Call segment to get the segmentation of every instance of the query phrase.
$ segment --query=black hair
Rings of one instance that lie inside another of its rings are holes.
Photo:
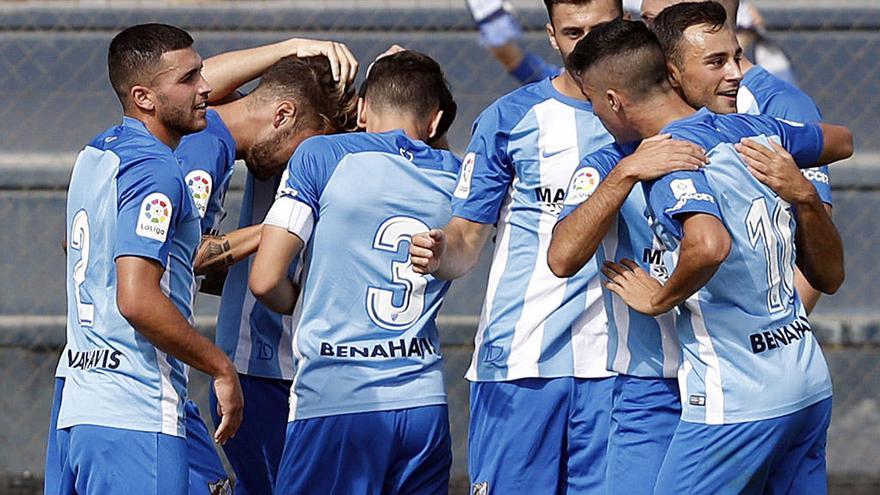
[[[582,5],[592,3],[599,0],[544,0],[544,4],[546,8],[550,21],[552,22],[553,9],[555,5],[563,4]],[[614,0],[617,6],[619,15],[622,15],[623,9],[622,0]]]
[[[333,77],[329,61],[324,55],[307,57],[286,56],[268,68],[263,74],[258,85],[253,92],[257,98],[278,100],[287,99],[294,101],[300,110],[297,119],[301,126],[326,132],[336,132],[352,130],[356,127],[356,112],[357,100],[353,85],[340,85]]]
[[[165,24],[151,23],[132,26],[118,33],[111,41],[108,52],[108,69],[111,85],[125,108],[127,108],[128,95],[132,86],[145,80],[157,67],[158,62],[164,53],[187,48],[193,45],[193,38],[185,31],[177,27]]]
[[[592,68],[600,64],[608,64],[606,74],[619,76],[615,83],[620,87],[625,87],[635,96],[646,94],[668,82],[668,78],[664,55],[656,37],[643,23],[619,18],[596,26],[578,42],[566,61],[566,68],[578,78]]]
[[[727,20],[726,10],[720,3],[713,1],[704,2],[689,2],[681,3],[668,7],[659,13],[651,24],[651,28],[657,37],[667,58],[677,66],[681,66],[681,44],[685,30],[693,26],[702,25],[709,26],[713,32],[723,29]]]
[[[366,88],[363,95],[376,107],[389,107],[421,117],[443,108],[444,98],[451,100],[451,94],[440,65],[429,56],[412,50],[405,50],[379,59],[372,66],[365,82]]]

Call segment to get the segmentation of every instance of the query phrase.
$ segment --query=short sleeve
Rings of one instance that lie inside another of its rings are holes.
[[[116,243],[114,259],[123,256],[137,256],[156,260],[166,267],[172,242],[177,227],[189,211],[183,201],[189,201],[188,194],[182,180],[182,173],[175,159],[164,160],[158,157],[148,159],[121,168],[117,178],[117,210]]]
[[[773,123],[781,140],[782,146],[791,154],[800,168],[809,168],[817,163],[824,146],[822,129],[817,124],[796,122],[773,118]]]
[[[507,153],[509,131],[503,128],[499,109],[493,107],[480,116],[475,123],[470,143],[466,151],[459,173],[458,182],[454,191],[452,207],[453,215],[475,222],[486,224],[494,224],[497,220],[501,206],[513,179],[513,165]]]
[[[616,164],[624,157],[616,146],[611,144],[583,158],[574,172],[567,187],[562,211],[557,219],[557,223],[567,217],[581,204],[585,202],[595,191]]]
[[[772,96],[768,101],[764,112],[770,116],[794,122],[813,123],[821,122],[823,117],[820,110],[813,100],[805,93],[795,88],[780,92]],[[822,201],[828,204],[833,204],[828,166],[821,166],[802,170],[803,174],[815,187]]]
[[[319,219],[321,193],[325,188],[331,174],[331,169],[338,163],[334,156],[326,152],[315,138],[302,142],[288,163],[287,168],[283,174],[275,200],[263,223],[283,228],[296,235],[305,242],[309,240],[314,225]]]
[[[649,211],[653,219],[653,225],[658,235],[669,248],[671,240],[679,241],[683,235],[680,217],[685,214],[702,213],[711,215],[721,219],[721,215],[714,193],[707,180],[703,171],[677,171],[669,174],[647,184],[645,188],[645,193]]]

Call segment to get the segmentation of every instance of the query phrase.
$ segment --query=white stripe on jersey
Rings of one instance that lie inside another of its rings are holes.
[[[607,369],[608,338],[607,325],[607,318],[602,297],[601,279],[597,276],[591,279],[586,290],[586,301],[585,312],[573,323],[571,344],[572,348],[574,376],[581,377],[601,378],[615,375]]]
[[[511,222],[513,198],[519,179],[515,175],[513,179],[507,195],[500,209],[498,228],[496,235],[496,245],[490,270],[484,302],[476,335],[474,353],[470,366],[465,378],[472,381],[478,380],[479,354],[483,346],[485,331],[490,318],[500,281],[507,268],[511,238]]]
[[[557,218],[555,214],[541,211],[537,227],[538,241],[536,262],[525,293],[521,313],[515,327],[508,360],[508,380],[529,377],[540,376],[538,364],[542,351],[546,317],[563,303],[567,282],[552,275],[547,264],[547,256],[553,228]],[[538,126],[538,151],[540,184],[566,183],[570,178],[573,169],[572,162],[576,167],[579,150],[575,108],[552,99],[533,106]],[[557,152],[547,157],[548,151]]]
[[[629,327],[629,307],[618,297],[611,295],[614,321],[616,325],[617,341],[617,348],[614,361],[611,369],[627,371],[629,367],[632,357],[628,347]],[[605,252],[605,258],[614,261],[617,256],[618,240],[618,221],[616,218],[611,224],[608,231],[602,241],[603,248]]]
[[[160,372],[162,397],[161,395],[161,416],[162,420],[161,429],[161,433],[176,436],[180,436],[180,431],[178,417],[178,407],[180,403],[180,398],[172,384],[171,378],[172,368],[168,360],[167,354],[156,348],[156,357]]]
[[[676,311],[671,311],[655,318],[658,324],[660,330],[661,344],[663,355],[663,376],[669,378],[675,378],[678,374],[683,363],[681,345],[678,335],[676,325]],[[655,234],[652,244],[654,249],[665,251],[662,241]],[[674,261],[668,266],[676,266],[678,261],[678,251],[666,254]]]
[[[753,93],[745,86],[741,85],[737,93],[736,100],[737,113],[749,114],[756,115],[761,113],[758,103]]]
[[[302,299],[303,291],[306,285],[308,276],[308,269],[307,265],[310,261],[303,250],[300,256],[301,260],[300,269],[300,298],[295,305],[292,315],[290,317],[292,331],[291,334],[291,345],[290,347],[293,357],[299,365],[297,368],[292,381],[289,394],[289,412],[288,421],[294,421],[296,418],[298,399],[296,392],[298,383],[302,373],[305,368],[305,358],[298,346],[297,337],[299,336],[298,329],[304,305]]]
[[[251,334],[250,316],[254,306],[256,304],[256,300],[251,291],[247,290],[245,294],[239,326],[239,336],[235,352],[234,364],[238,372],[242,374],[248,374],[252,347]],[[252,263],[250,258],[247,263]]]
[[[700,304],[699,293],[695,293],[687,302],[687,307],[691,312],[691,322],[695,337],[698,343],[698,351],[701,361],[706,363],[705,380],[706,424],[724,424],[724,397],[720,374],[720,363],[705,325]]]

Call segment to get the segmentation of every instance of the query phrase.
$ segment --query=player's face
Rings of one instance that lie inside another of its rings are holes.
[[[201,75],[202,59],[192,47],[164,53],[160,59],[159,69],[151,81],[151,89],[156,93],[157,99],[155,108],[158,119],[167,127],[182,135],[198,132],[206,127],[207,98],[211,88]]]
[[[266,180],[274,176],[281,174],[287,165],[290,158],[300,143],[309,137],[323,133],[321,131],[305,129],[296,133],[292,126],[272,130],[245,152],[245,160],[249,171],[259,180]]]
[[[641,5],[640,16],[645,23],[650,24],[662,10],[668,7],[682,2],[687,0],[643,0]]]
[[[585,4],[557,4],[553,6],[551,22],[547,25],[547,29],[551,44],[561,54],[563,62],[574,48],[578,41],[588,34],[591,29],[599,24],[610,21],[621,15],[614,0],[595,0]]]
[[[715,113],[736,113],[736,96],[742,77],[740,66],[741,50],[733,32],[726,27],[713,32],[706,25],[698,25],[687,28],[680,43],[681,62],[673,70],[673,76],[684,99],[695,108],[707,107]]]

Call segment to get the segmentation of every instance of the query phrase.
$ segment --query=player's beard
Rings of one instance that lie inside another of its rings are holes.
[[[170,104],[166,96],[159,94],[158,98],[160,105],[156,107],[157,111],[157,116],[164,126],[169,129],[180,135],[186,135],[201,131],[206,127],[207,123],[204,116],[199,117],[199,113],[194,107],[184,108]]]
[[[249,171],[259,180],[266,180],[282,172],[286,164],[286,160],[279,160],[276,156],[280,147],[282,147],[283,143],[292,139],[294,133],[292,128],[284,131],[275,133],[263,140],[254,144],[245,154],[244,158]]]

